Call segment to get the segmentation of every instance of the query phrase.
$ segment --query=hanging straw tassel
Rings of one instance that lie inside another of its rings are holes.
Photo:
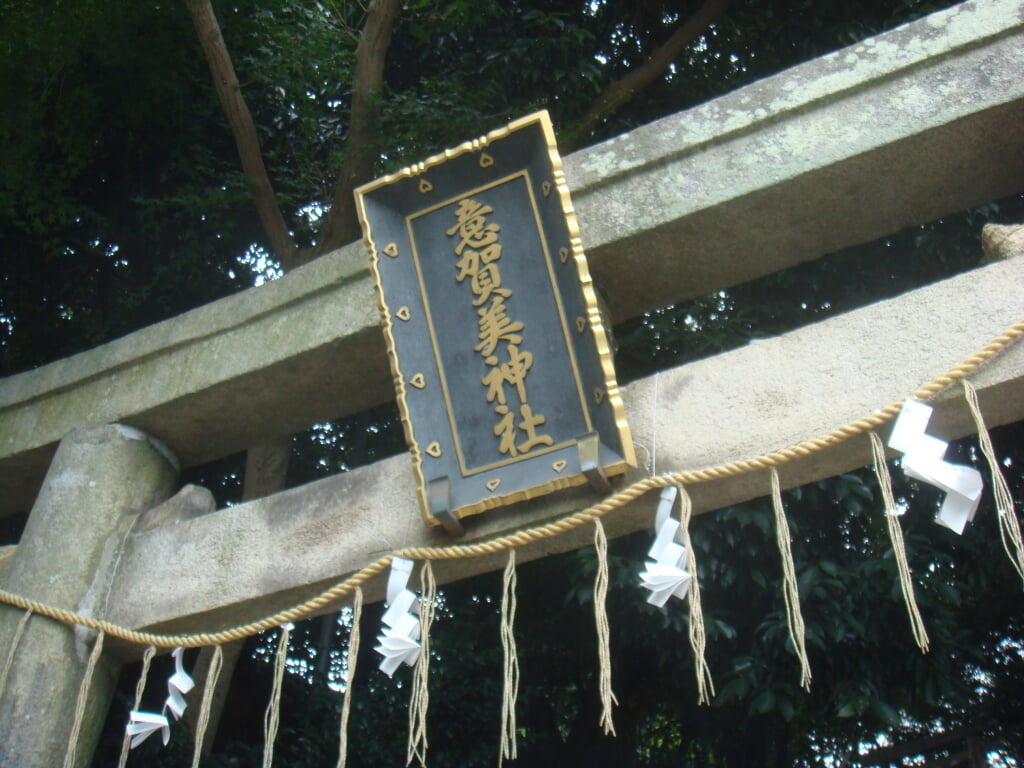
[[[605,734],[615,735],[612,713],[613,704],[618,704],[611,685],[610,629],[607,614],[606,603],[609,578],[607,556],[607,538],[600,518],[595,518],[595,547],[597,555],[597,570],[594,589],[594,603],[595,617],[598,639],[599,663],[599,686],[602,709],[600,722]]]
[[[434,604],[436,592],[436,585],[432,571],[431,563],[428,559],[423,565],[421,572],[421,595],[419,607],[421,630],[419,659],[413,671],[413,681],[409,715],[409,738],[407,750],[407,765],[411,763],[414,757],[425,767],[428,744],[426,729],[426,721],[429,702],[428,679],[430,655],[429,642],[429,633],[434,615]]]
[[[874,469],[883,497],[888,530],[895,558],[898,566],[901,588],[915,641],[924,654],[929,651],[929,639],[916,600],[913,583],[908,564],[902,530],[892,488],[891,478],[886,461],[883,443],[874,431],[868,431],[871,440],[874,463]]]
[[[810,691],[811,673],[805,643],[805,627],[801,612],[794,563],[792,556],[789,530],[782,503],[778,471],[772,466],[771,471],[772,496],[776,533],[776,539],[782,562],[784,577],[783,589],[790,639],[801,665],[801,686],[806,690]]]
[[[32,609],[27,609],[17,625],[2,671],[0,671],[0,701],[2,701],[7,681],[16,653],[26,626],[33,613]]]
[[[517,606],[516,597],[517,582],[515,549],[511,548],[503,576],[503,587],[501,607],[501,624],[500,631],[504,655],[503,669],[502,729],[499,756],[499,767],[504,759],[517,759],[516,731],[516,707],[519,685],[519,665],[516,644],[513,630]]]
[[[286,666],[289,640],[292,626],[289,622],[282,626],[276,656],[271,696],[264,717],[264,723],[265,741],[262,766],[266,768],[271,768],[273,757],[273,752],[280,721],[280,701],[284,674]]]
[[[211,658],[204,687],[200,711],[196,724],[194,753],[191,768],[198,768],[206,732],[209,722],[213,697],[217,682],[223,663],[223,650],[221,645],[217,645]]]
[[[348,653],[348,663],[344,696],[344,700],[341,712],[339,742],[339,759],[336,768],[345,768],[347,760],[347,729],[351,705],[352,687],[355,674],[360,642],[360,632],[359,628],[361,617],[363,601],[363,594],[360,587],[356,587],[353,605],[352,629],[350,635]]]
[[[88,660],[78,694],[72,727],[69,736],[67,749],[64,762],[64,768],[75,768],[77,746],[86,703],[95,668],[102,651],[105,635],[101,630],[97,635],[95,642]]]
[[[143,657],[142,669],[136,685],[134,702],[131,711],[139,711],[141,708],[141,701],[145,688],[152,660],[155,655],[157,650],[155,646],[149,645],[146,650]],[[132,737],[126,729],[123,739],[122,746],[117,768],[124,768],[126,764],[130,749],[130,745]]]
[[[689,620],[689,639],[694,655],[698,692],[698,704],[710,705],[711,699],[716,694],[710,670],[705,658],[706,639],[696,561],[689,530],[689,523],[692,516],[692,502],[684,484],[677,485],[681,502],[680,524],[684,535],[684,542],[688,555],[688,567],[691,577],[688,593],[690,607]]]
[[[979,405],[976,390],[965,378],[962,382],[968,404],[977,427],[981,449],[987,460],[992,478],[993,492],[996,504],[1001,538],[1004,550],[1023,583],[1024,581],[1024,551],[1020,526],[1014,510],[1014,503],[993,448]]]

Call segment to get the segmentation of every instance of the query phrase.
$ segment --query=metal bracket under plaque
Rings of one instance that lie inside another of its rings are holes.
[[[443,476],[429,481],[428,492],[430,509],[430,513],[450,535],[456,536],[464,533],[464,529],[458,517],[451,510],[451,484],[448,476]]]
[[[606,494],[611,490],[610,482],[606,473],[599,460],[600,448],[600,436],[598,432],[594,431],[576,438],[580,465],[581,470],[594,490],[599,493]]]

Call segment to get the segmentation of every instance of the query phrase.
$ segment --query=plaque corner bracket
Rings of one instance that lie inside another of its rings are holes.
[[[462,535],[465,531],[458,517],[451,509],[451,483],[448,475],[430,479],[428,486],[429,512],[451,536]]]
[[[611,486],[608,476],[600,462],[600,434],[596,431],[592,431],[578,437],[576,441],[579,457],[580,469],[593,489],[598,493],[605,494],[610,492]]]

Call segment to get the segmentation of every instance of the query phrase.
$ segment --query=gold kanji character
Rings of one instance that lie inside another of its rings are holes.
[[[521,344],[522,338],[518,333],[524,329],[522,322],[512,322],[507,316],[503,296],[492,296],[490,305],[477,309],[480,343],[473,348],[485,358],[492,356],[499,342],[504,341],[510,344]]]
[[[502,417],[498,424],[493,429],[494,435],[500,437],[499,446],[499,452],[503,454],[508,454],[514,458],[518,453],[515,443],[515,418],[506,405],[498,405],[495,409],[495,413]]]
[[[493,209],[489,206],[477,202],[468,198],[466,198],[460,201],[455,213],[459,223],[448,230],[448,235],[453,235],[457,227],[473,217],[482,216],[492,213]]]
[[[495,243],[479,251],[468,249],[464,251],[460,259],[456,264],[459,273],[456,277],[457,282],[462,282],[467,276],[474,277],[480,269],[481,264],[486,265],[498,260],[501,256],[502,248],[501,244]]]
[[[458,222],[446,231],[447,236],[454,236],[457,231],[461,239],[454,252],[460,256],[467,245],[476,251],[485,247],[496,243],[500,226],[496,224],[487,224],[485,215],[494,211],[489,206],[483,205],[467,198],[461,201],[455,212]]]
[[[520,402],[526,402],[525,385],[525,378],[533,362],[533,355],[528,352],[521,352],[514,343],[507,346],[509,357],[509,361],[498,366],[498,359],[492,356],[487,358],[486,362],[490,365],[494,366],[481,381],[488,388],[487,395],[487,402],[493,402],[496,398],[501,405],[507,404],[503,385],[508,384],[516,386]]]
[[[525,403],[521,405],[520,414],[523,420],[518,425],[519,429],[523,431],[527,434],[527,439],[518,445],[517,447],[520,452],[526,453],[534,447],[538,445],[551,445],[554,439],[548,435],[536,435],[536,428],[547,421],[544,416],[538,414],[534,415],[530,406]]]
[[[470,282],[473,293],[478,297],[471,303],[477,307],[483,304],[494,294],[506,298],[511,297],[511,290],[501,287],[501,276],[497,264],[490,264],[477,271]]]

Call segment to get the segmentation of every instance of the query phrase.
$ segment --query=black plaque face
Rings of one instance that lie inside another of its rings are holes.
[[[546,111],[357,189],[356,198],[365,237],[369,245],[401,414],[418,482],[421,509],[428,524],[439,524],[435,512],[460,517],[584,482],[578,443],[586,437],[598,446],[597,461],[608,475],[624,472],[635,461],[604,330]]]

